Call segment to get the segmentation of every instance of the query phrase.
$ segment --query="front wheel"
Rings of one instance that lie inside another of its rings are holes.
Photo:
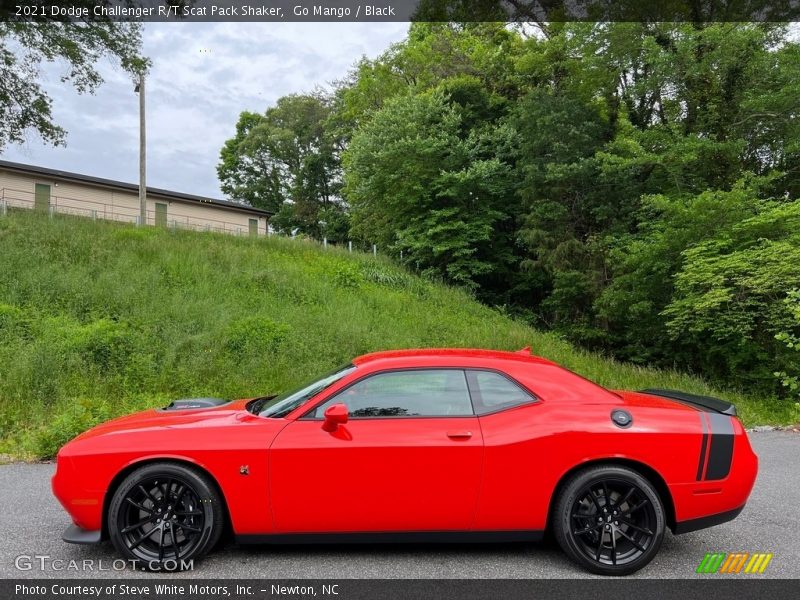
[[[622,466],[600,466],[588,468],[577,473],[568,481],[557,499],[553,522],[555,536],[560,546],[571,559],[591,572],[606,575],[626,575],[641,569],[654,558],[662,542],[665,530],[665,515],[662,501],[650,482],[636,471]]]
[[[154,463],[139,468],[126,477],[114,494],[108,513],[108,529],[113,546],[126,558],[135,562],[135,567],[156,571],[181,570],[209,551],[218,541],[224,525],[223,509],[220,498],[213,484],[206,475],[194,469],[174,463]]]

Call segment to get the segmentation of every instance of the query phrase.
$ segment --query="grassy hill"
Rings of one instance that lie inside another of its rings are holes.
[[[696,377],[622,364],[577,349],[553,335],[536,331],[476,302],[464,292],[422,279],[384,259],[321,248],[312,243],[275,238],[265,239],[236,238],[220,234],[144,229],[67,217],[48,218],[28,212],[16,212],[0,218],[0,452],[15,456],[50,457],[61,443],[100,420],[148,406],[163,406],[172,398],[202,395],[240,397],[278,392],[348,361],[351,357],[378,349],[439,346],[511,349],[531,345],[534,352],[561,363],[587,377],[613,388],[667,387],[720,396],[736,402],[747,425],[788,422],[792,417],[792,404],[715,389]]]

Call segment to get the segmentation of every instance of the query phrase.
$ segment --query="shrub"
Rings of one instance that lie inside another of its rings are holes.
[[[784,301],[788,290],[800,287],[800,202],[783,204],[767,203],[758,215],[733,224],[728,231],[711,240],[702,242],[683,252],[684,264],[675,277],[673,300],[661,314],[667,318],[667,329],[673,340],[673,346],[686,363],[719,380],[775,394],[777,388],[774,371],[790,371],[796,369],[798,355],[787,350],[775,337],[784,332],[797,332],[798,320]]]
[[[334,283],[339,287],[346,288],[358,288],[363,283],[364,279],[361,271],[355,263],[342,263],[336,265],[333,274]]]
[[[22,337],[28,337],[30,333],[30,323],[25,314],[21,309],[16,306],[0,303],[0,342],[13,338]]]
[[[404,289],[412,287],[413,283],[417,278],[412,277],[411,275],[398,270],[391,269],[376,265],[368,264],[364,264],[361,269],[364,280],[391,288]]]
[[[778,371],[774,373],[791,397],[795,399],[800,399],[800,360],[795,360],[794,363],[795,368],[788,371]],[[795,289],[790,292],[784,302],[788,308],[794,322],[795,329],[800,328],[800,290]],[[785,331],[775,335],[776,339],[784,344],[786,348],[795,353],[800,353],[800,336],[793,332]],[[800,355],[796,354],[794,356],[800,358]],[[800,403],[796,406],[800,409]]]
[[[117,370],[124,367],[136,347],[136,336],[127,324],[115,322],[107,319],[100,319],[83,327],[79,338],[81,353],[85,360],[94,364],[104,371]]]
[[[128,324],[103,318],[83,324],[67,317],[53,317],[45,320],[38,333],[57,351],[60,345],[62,355],[66,358],[74,357],[85,365],[95,367],[102,373],[124,371],[130,357],[137,349],[138,335]]]
[[[264,317],[249,317],[230,322],[226,332],[225,346],[230,353],[238,356],[276,351],[287,338],[290,328],[285,325]]]
[[[81,399],[66,403],[60,410],[56,412],[51,420],[34,431],[27,442],[28,450],[36,456],[42,458],[51,458],[56,455],[60,447],[81,433],[110,418],[111,414],[110,406],[106,401],[94,399]]]

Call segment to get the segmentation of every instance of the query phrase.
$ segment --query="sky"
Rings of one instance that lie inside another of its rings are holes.
[[[224,141],[233,136],[238,115],[244,110],[262,112],[284,94],[310,92],[317,86],[326,87],[346,75],[354,63],[364,55],[373,58],[406,35],[408,23],[147,23],[143,32],[144,54],[154,62],[146,83],[147,157],[147,186],[217,198],[223,198],[216,175],[219,153]],[[92,95],[77,93],[72,86],[58,81],[64,65],[48,65],[42,70],[44,87],[53,100],[54,121],[67,130],[66,147],[48,147],[33,133],[23,145],[8,145],[0,155],[1,159],[133,183],[138,183],[138,99],[129,76],[109,60],[96,66],[106,82]]]

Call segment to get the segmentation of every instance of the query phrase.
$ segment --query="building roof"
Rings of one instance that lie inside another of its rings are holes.
[[[138,184],[134,184],[96,177],[53,169],[0,160],[0,169],[22,173],[48,177],[60,180],[80,183],[110,189],[138,193],[139,189]],[[146,187],[148,197],[154,197],[195,204],[207,204],[237,211],[263,216],[271,216],[273,212],[228,200],[216,199],[152,187]]]

